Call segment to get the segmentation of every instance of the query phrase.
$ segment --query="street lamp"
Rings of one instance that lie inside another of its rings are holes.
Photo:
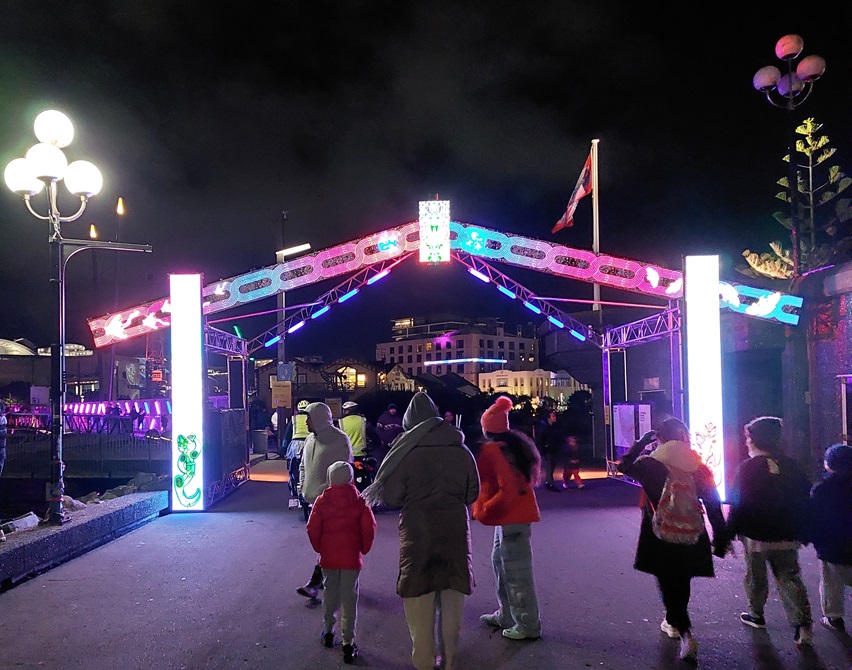
[[[795,159],[796,151],[796,126],[792,112],[808,98],[813,88],[813,83],[824,74],[826,63],[822,57],[815,55],[804,57],[794,66],[794,62],[801,54],[804,44],[803,40],[799,35],[791,34],[779,39],[775,47],[775,53],[778,58],[786,63],[785,74],[774,66],[766,66],[758,70],[753,77],[753,84],[756,90],[764,93],[768,102],[776,107],[789,111],[788,134],[789,165],[788,182],[790,197],[790,220],[792,251],[793,277],[800,275],[800,255],[798,220],[798,177]]]
[[[118,250],[151,252],[150,245],[117,245],[106,241],[64,239],[61,233],[61,224],[76,220],[83,214],[89,199],[102,189],[103,179],[98,167],[87,161],[79,160],[69,164],[62,149],[70,144],[74,135],[74,128],[69,118],[59,111],[49,110],[38,114],[34,124],[35,133],[39,142],[28,150],[25,157],[12,160],[5,169],[4,176],[9,189],[22,196],[29,212],[38,219],[48,222],[51,265],[50,281],[53,289],[53,318],[55,339],[51,344],[51,482],[48,495],[50,524],[61,524],[68,520],[62,505],[64,490],[63,440],[66,385],[65,362],[65,305],[64,282],[67,261],[76,253],[85,249],[108,248]],[[69,192],[81,200],[75,215],[64,217],[60,215],[57,202],[57,182],[64,181]],[[47,215],[39,214],[32,206],[31,198],[45,189],[47,197]]]

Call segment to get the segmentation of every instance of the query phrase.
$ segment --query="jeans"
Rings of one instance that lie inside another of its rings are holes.
[[[492,554],[492,566],[495,577],[498,606],[498,619],[503,622],[514,621],[514,627],[528,637],[537,637],[541,635],[541,624],[532,567],[531,532],[531,523],[495,526]]]
[[[768,576],[767,565],[771,568],[788,621],[791,626],[810,626],[812,622],[811,610],[805,585],[802,580],[798,557],[798,549],[775,549],[758,552],[752,551],[745,542],[745,554],[746,572],[744,578],[744,586],[751,613],[762,617],[768,597]]]

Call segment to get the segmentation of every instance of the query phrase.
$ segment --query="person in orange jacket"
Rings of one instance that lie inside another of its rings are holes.
[[[502,636],[511,640],[535,640],[541,636],[541,623],[532,566],[531,524],[540,520],[540,513],[534,489],[541,465],[541,457],[535,445],[529,437],[519,431],[510,429],[509,415],[513,402],[506,396],[500,396],[490,408],[483,413],[480,422],[487,441],[481,446],[477,458],[480,480],[480,493],[472,508],[473,517],[484,525],[495,527],[492,555],[492,566],[495,577],[498,608],[494,613],[481,615],[480,620],[492,627],[502,629]]]

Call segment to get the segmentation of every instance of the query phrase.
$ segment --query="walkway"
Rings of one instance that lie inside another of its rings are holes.
[[[294,592],[306,580],[314,560],[299,512],[287,510],[282,461],[270,460],[254,465],[252,479],[205,514],[168,515],[0,594],[0,668],[113,669],[306,669],[344,667],[339,644],[331,651],[319,643],[321,612]],[[544,520],[534,528],[535,566],[544,624],[544,638],[532,643],[508,641],[479,623],[477,616],[494,608],[493,585],[489,562],[491,529],[472,523],[477,586],[466,604],[459,662],[460,669],[525,669],[553,668],[614,670],[685,669],[675,658],[677,644],[660,633],[661,608],[652,578],[631,568],[638,527],[637,488],[612,479],[590,480],[586,492],[540,493]],[[737,621],[743,605],[741,557],[717,561],[717,579],[695,579],[692,613],[701,648],[701,668],[753,670],[849,669],[852,665],[852,643],[817,624],[813,651],[796,649],[773,588],[766,614],[768,630],[756,632]],[[395,512],[378,514],[379,536],[363,570],[357,641],[362,651],[357,666],[389,670],[408,670],[410,647],[400,599],[394,594],[398,545]],[[817,564],[812,548],[802,551],[806,582],[818,617]]]

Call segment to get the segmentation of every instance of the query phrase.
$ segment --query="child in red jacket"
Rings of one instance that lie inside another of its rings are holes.
[[[340,624],[343,643],[343,661],[348,664],[352,664],[359,653],[354,641],[356,623],[360,571],[363,566],[363,555],[370,551],[375,537],[376,523],[373,513],[360,496],[353,482],[353,471],[349,462],[337,461],[328,468],[327,474],[329,487],[315,500],[306,528],[312,547],[320,556],[320,564],[324,577],[325,598],[323,602],[324,620],[321,640],[330,649],[334,644],[334,628],[336,613],[340,609]]]

